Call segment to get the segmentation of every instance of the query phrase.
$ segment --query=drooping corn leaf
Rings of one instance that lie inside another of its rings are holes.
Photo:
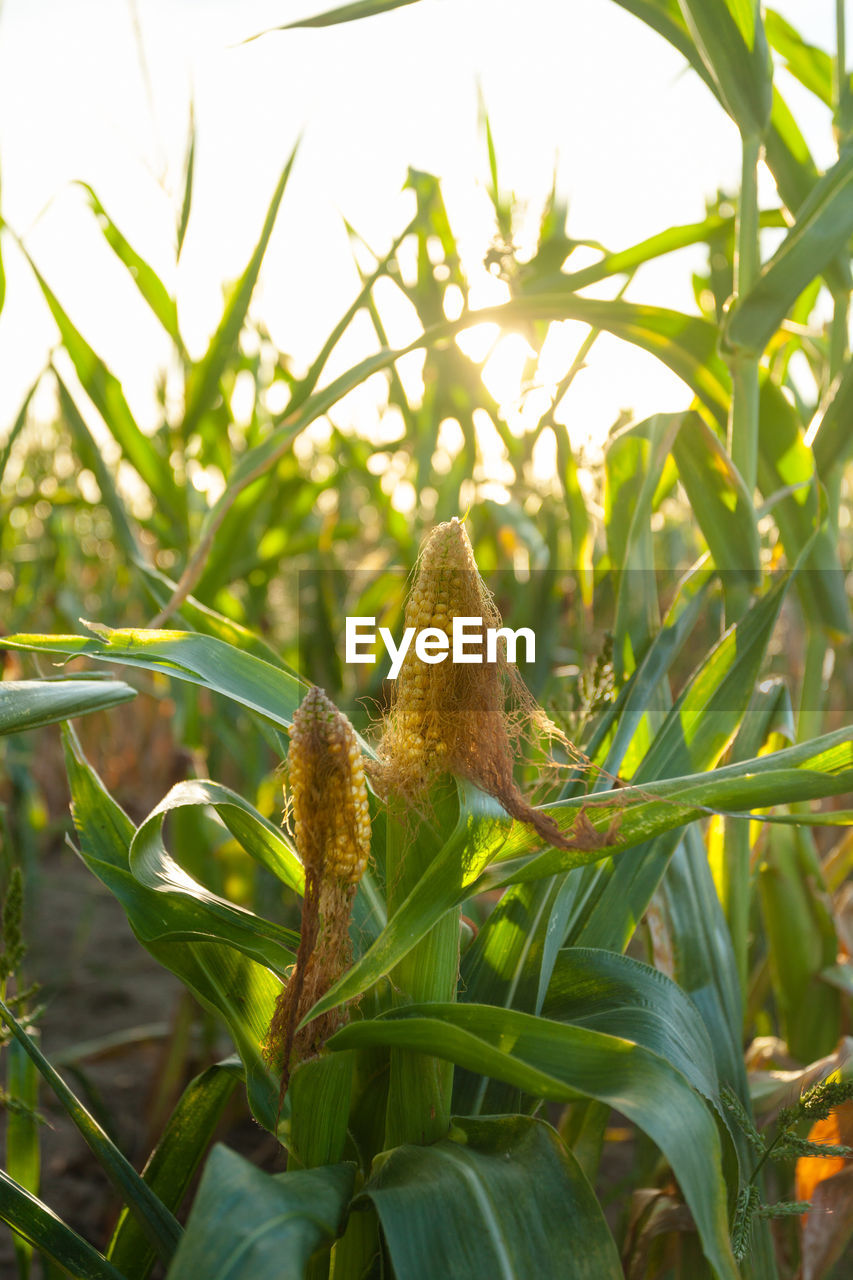
[[[353,1189],[354,1165],[337,1164],[320,1169],[269,1175],[226,1147],[218,1144],[209,1157],[182,1242],[167,1273],[168,1280],[238,1280],[251,1275],[252,1280],[303,1280],[309,1259],[322,1245],[330,1243],[340,1232]]]
[[[178,329],[177,306],[160,278],[151,266],[133,247],[106,211],[95,191],[88,183],[80,182],[79,186],[86,192],[91,209],[106,241],[127,270],[148,306],[180,350],[183,346]]]
[[[87,425],[60,375],[54,370],[59,396],[60,411],[73,440],[76,454],[81,465],[91,470],[97,482],[103,504],[109,512],[112,519],[113,535],[131,562],[142,561],[142,552],[125,503],[98,447]]]
[[[723,330],[723,341],[730,346],[758,354],[762,352],[800,293],[813,279],[847,244],[853,232],[853,148],[845,148],[837,161],[817,182],[797,212],[796,221],[772,257],[764,264],[756,281],[745,295],[737,299],[727,317]]]
[[[244,931],[228,933],[222,919],[208,911],[204,902],[191,895],[156,891],[141,885],[129,871],[129,851],[134,832],[133,823],[110,796],[84,756],[73,734],[66,732],[66,764],[72,796],[72,811],[77,829],[81,856],[88,867],[119,899],[136,936],[157,961],[183,981],[204,1006],[223,1018],[245,1067],[247,1093],[254,1116],[266,1128],[275,1133],[278,1118],[279,1084],[264,1060],[262,1049],[282,982],[268,967],[235,948],[242,942],[255,954],[264,954],[273,944],[254,933],[248,921]],[[276,943],[276,962],[284,964],[283,948]]]
[[[133,874],[140,882],[152,888],[182,883],[180,871],[176,871],[164,847],[162,836],[163,823],[168,813],[179,807],[200,805],[213,807],[227,828],[249,854],[256,859],[281,881],[302,894],[304,887],[304,874],[301,862],[289,842],[278,828],[237,793],[222,785],[208,780],[193,779],[177,784],[151,812],[134,835],[130,851],[130,867]]]
[[[221,693],[262,716],[281,728],[289,728],[294,712],[310,687],[298,677],[213,636],[181,631],[161,631],[146,629],[112,629],[92,624],[96,639],[77,636],[4,636],[5,647],[92,658],[159,671]]]
[[[585,1095],[608,1103],[630,1118],[654,1140],[670,1162],[695,1219],[706,1255],[720,1276],[736,1280],[738,1273],[731,1256],[719,1136],[710,1112],[679,1071],[666,1060],[630,1040],[509,1010],[479,1005],[427,1004],[406,1007],[367,1021],[349,1023],[330,1040],[329,1048],[352,1048],[382,1044],[447,1058],[473,1071],[508,1081],[534,1096],[569,1102]]]
[[[540,971],[534,955],[529,958],[517,976],[515,987],[510,993],[495,980],[490,980],[489,965],[497,977],[501,976],[502,948],[508,940],[509,929],[503,928],[503,938],[495,931],[483,964],[464,973],[463,1002],[494,1005],[489,996],[496,993],[502,1005],[558,1021],[627,1037],[668,1059],[707,1100],[719,1105],[719,1090],[712,1046],[699,1013],[680,987],[656,969],[612,951],[578,947],[560,949],[551,970],[550,983],[539,1002]],[[476,1079],[464,1076],[455,1086],[454,1107],[466,1115],[479,1110],[483,1092]]]
[[[159,451],[155,439],[144,434],[136,422],[119,381],[76,328],[31,259],[30,264],[60,332],[64,347],[72,361],[78,378],[122,452],[123,456],[149,488],[158,506],[177,527],[183,527],[185,520],[185,498],[176,481],[167,457]]]
[[[700,527],[726,587],[742,584],[747,589],[757,586],[761,578],[758,529],[752,499],[742,479],[716,434],[694,413],[687,413],[684,418],[673,446],[673,455],[692,511]]]
[[[72,717],[118,705],[136,696],[136,690],[122,681],[87,676],[64,679],[40,679],[0,682],[0,736],[36,728]]]
[[[572,1280],[620,1280],[622,1270],[617,1251],[600,1206],[576,1159],[546,1123],[522,1115],[478,1120],[456,1119],[447,1138],[429,1146],[400,1146],[387,1154],[354,1203],[368,1197],[377,1210],[395,1273],[410,1280],[430,1280],[439,1273],[463,1280],[488,1280],[495,1276],[556,1276],[563,1272],[570,1257]]]
[[[163,815],[175,805],[173,794],[149,816],[132,836],[128,857],[128,866],[135,884],[161,897],[167,895],[172,899],[185,899],[188,910],[196,914],[198,935],[219,938],[283,976],[292,964],[298,944],[298,935],[212,892],[184,871],[166,850],[162,840]],[[252,842],[259,844],[258,835],[260,829],[268,837],[263,825],[254,828],[238,821],[238,828],[251,832]],[[264,851],[265,857],[275,852],[269,843]],[[220,797],[220,807],[225,808],[224,797]],[[249,805],[243,812],[248,815]]]

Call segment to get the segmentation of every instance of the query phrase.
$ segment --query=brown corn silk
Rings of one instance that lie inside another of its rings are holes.
[[[313,687],[294,714],[288,758],[290,812],[297,850],[304,866],[305,884],[300,941],[295,966],[277,1001],[265,1048],[267,1060],[282,1072],[282,1097],[293,1065],[318,1052],[346,1017],[345,1009],[332,1010],[296,1031],[304,1015],[349,966],[351,953],[348,930],[355,893],[370,853],[370,817],[361,753],[352,726],[321,689]]]
[[[580,813],[573,836],[564,836],[550,816],[528,804],[513,778],[513,761],[519,737],[531,731],[560,739],[571,751],[570,745],[536,704],[499,642],[497,663],[456,664],[449,655],[440,663],[423,663],[411,644],[403,660],[378,751],[379,763],[370,767],[379,789],[415,802],[441,774],[450,773],[467,779],[498,800],[509,815],[532,826],[547,842],[562,848],[587,849],[601,846],[605,840]],[[482,618],[484,628],[501,627],[501,619],[492,596],[478,572],[472,548],[463,523],[456,518],[437,526],[424,543],[405,610],[405,628],[434,628],[451,638],[454,617]]]

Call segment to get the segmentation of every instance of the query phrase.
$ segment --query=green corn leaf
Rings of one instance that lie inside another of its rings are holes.
[[[708,67],[702,58],[686,23],[678,0],[614,0],[618,5],[635,16],[660,34],[679,51],[716,96],[719,97],[719,89]]]
[[[629,302],[622,299],[604,300],[579,297],[569,289],[559,290],[555,288],[546,293],[519,296],[505,304],[469,314],[465,320],[455,322],[452,328],[457,332],[467,324],[489,320],[510,328],[518,321],[574,319],[610,333],[655,355],[687,384],[718,421],[725,422],[730,394],[730,377],[717,352],[717,328],[708,321],[673,310]]]
[[[286,163],[270,203],[258,243],[246,268],[230,295],[218,327],[202,360],[192,367],[187,381],[185,410],[181,431],[186,442],[216,397],[220,379],[230,358],[234,355],[263,260],[295,158],[297,148],[294,149]]]
[[[503,1006],[541,1015],[553,1020],[626,1037],[669,1060],[712,1104],[719,1105],[719,1090],[711,1041],[697,1009],[681,988],[658,970],[610,950],[577,947],[558,950],[542,1004],[537,999],[538,964],[534,955],[523,965],[514,990],[508,991],[486,977],[489,962],[499,967],[509,938],[507,924],[511,917],[502,913],[503,938],[493,929],[483,965],[467,969],[464,993],[465,1003],[496,1003],[485,999],[491,986]],[[472,1113],[478,1102],[469,1076],[466,1087],[457,1085],[453,1104],[464,1114]],[[467,982],[468,972],[476,979],[473,989]]]
[[[841,369],[829,388],[819,407],[816,421],[810,429],[814,434],[813,448],[815,461],[820,475],[824,480],[834,467],[847,460],[853,447],[853,436],[849,424],[853,418],[853,358],[848,356]]]
[[[507,836],[508,821],[497,802],[467,786],[462,789],[461,816],[456,830],[373,944],[305,1017],[304,1022],[361,994],[392,969],[448,910],[485,888],[500,887],[551,876],[612,857],[667,832],[676,832],[684,825],[713,811],[742,812],[842,793],[853,785],[853,729],[848,728],[799,746],[731,766],[686,777],[667,779],[543,806],[564,834],[569,836],[582,808],[586,820],[604,838],[600,848],[541,850],[542,837],[522,823],[513,823]],[[626,910],[631,917],[631,933],[637,922],[628,900],[615,915],[620,923]],[[665,869],[667,861],[655,869],[648,897]]]
[[[167,458],[160,453],[154,440],[142,432],[134,418],[119,381],[76,328],[32,260],[28,259],[60,332],[63,344],[74,366],[77,377],[122,451],[124,458],[134,468],[153,494],[160,509],[175,523],[182,526],[185,519],[184,498],[176,482]]]
[[[743,1020],[737,963],[709,869],[707,854],[699,828],[690,827],[667,868],[652,907],[657,926],[656,944],[662,948],[661,961],[668,964],[671,974],[697,1007],[707,1029],[719,1081],[729,1086],[747,1112],[751,1111],[750,1093],[743,1060],[741,1031]],[[744,1268],[745,1280],[776,1280],[777,1276],[771,1237],[765,1228],[753,1232],[751,1256]],[[736,1125],[728,1125],[736,1153],[741,1180],[751,1172],[755,1160],[743,1131]],[[737,1171],[727,1166],[727,1181],[734,1186]]]
[[[285,671],[297,681],[301,678],[285,663],[278,652],[248,628],[203,604],[192,596],[188,596],[176,612],[187,624],[191,630],[214,638],[262,660]],[[145,562],[137,562],[136,567],[144,576],[146,585],[154,602],[162,608],[174,595],[176,583],[163,573]]]
[[[524,857],[524,862],[509,873],[501,883],[519,882],[598,860],[682,826],[709,811],[741,813],[844,792],[853,780],[853,728],[847,728],[797,746],[690,776],[645,782],[640,785],[542,806],[565,834],[570,834],[580,807],[595,829],[605,833],[610,823],[616,823],[605,849],[588,851],[549,849],[527,860],[526,856],[541,846],[541,836],[516,822],[495,860],[499,865]],[[803,813],[800,819],[808,824],[808,815]]]
[[[833,78],[832,59],[827,52],[805,41],[799,32],[778,13],[772,10],[766,10],[764,16],[765,31],[770,44],[784,59],[787,70],[802,84],[813,93],[830,109],[834,107],[832,86]]]
[[[123,703],[135,697],[137,691],[122,681],[86,676],[64,679],[40,679],[0,682],[0,736],[42,726]]]
[[[191,898],[193,906],[198,907],[212,937],[228,942],[283,976],[292,964],[298,941],[297,935],[213,893],[186,873],[167,851],[162,838],[163,823],[167,812],[186,804],[213,803],[229,829],[233,826],[252,847],[259,860],[271,867],[277,867],[279,877],[285,866],[296,875],[297,871],[293,854],[285,864],[283,842],[274,844],[275,829],[245,802],[239,807],[225,788],[191,782],[178,785],[152,812],[133,835],[129,852],[129,867],[135,882],[156,893]]]
[[[72,796],[72,813],[77,827],[81,856],[88,867],[118,898],[138,939],[160,964],[175,974],[206,1007],[225,1020],[244,1065],[249,1102],[256,1119],[271,1132],[276,1132],[279,1106],[279,1086],[263,1059],[262,1048],[282,982],[267,968],[222,939],[223,923],[208,913],[203,902],[189,894],[161,893],[136,882],[129,869],[129,853],[134,825],[109,794],[84,757],[73,733],[66,732],[66,765]],[[247,946],[264,949],[263,938],[252,938],[251,922],[246,927]]]
[[[193,779],[176,784],[144,821],[135,834],[130,851],[130,868],[141,883],[162,883],[164,849],[162,838],[163,823],[169,812],[184,806],[212,806],[229,831],[248,853],[280,880],[300,894],[304,891],[304,870],[290,842],[284,838],[280,829],[262,815],[239,794],[220,784],[207,780]]]
[[[27,423],[29,407],[33,397],[41,381],[42,374],[29,389],[13,424],[0,449],[0,481],[1,483],[15,442]]]
[[[797,212],[796,221],[770,260],[765,263],[755,283],[745,296],[738,299],[730,311],[724,326],[723,339],[728,346],[760,355],[798,297],[812,280],[816,272],[822,271],[847,244],[853,232],[853,146],[842,151],[837,162],[821,177]]]
[[[83,1137],[116,1190],[139,1222],[147,1239],[162,1260],[168,1261],[173,1254],[181,1233],[180,1225],[146,1184],[100,1126],[83,1106],[48,1061],[2,1000],[0,1000],[0,1014],[17,1042],[25,1051]]]
[[[101,452],[93,438],[87,425],[59,374],[54,370],[59,396],[60,411],[73,440],[76,454],[81,465],[91,470],[96,479],[102,500],[112,519],[112,531],[117,542],[131,561],[142,561],[142,552],[125,505]]]
[[[607,447],[604,498],[608,548],[616,576],[616,600],[614,631],[614,665],[618,679],[632,669],[659,628],[659,610],[655,580],[650,521],[656,490],[679,420],[678,415],[657,415],[651,419],[621,432],[612,439]]]
[[[782,575],[762,599],[757,601],[737,625],[729,629],[700,665],[675,703],[632,779],[636,782],[711,768],[715,765],[736,731],[749,700],[790,582],[789,575]]]
[[[692,511],[700,527],[727,589],[740,584],[750,589],[758,585],[761,579],[758,530],[752,499],[740,475],[714,432],[694,412],[684,415],[672,452]]]
[[[675,1066],[631,1040],[506,1009],[466,1004],[426,1004],[409,1006],[368,1021],[350,1023],[329,1040],[330,1049],[382,1045],[408,1049],[448,1059],[475,1072],[503,1079],[535,1097],[571,1102],[583,1095],[616,1107],[650,1136],[668,1159],[696,1221],[705,1253],[720,1277],[738,1277],[729,1246],[725,1187],[718,1133],[709,1110]]]
[[[690,828],[676,850],[663,878],[653,908],[664,954],[671,956],[671,975],[698,1010],[708,1031],[718,1078],[734,1088],[743,1101],[748,1097],[741,1045],[742,1007],[739,981],[732,947],[708,865],[707,853],[699,828]]]
[[[176,260],[180,260],[192,206],[192,200],[195,166],[196,142],[196,130],[194,101],[190,98],[188,137],[184,166],[183,194],[180,214],[177,227],[176,248]]]
[[[535,285],[537,294],[550,289],[570,288],[575,291],[616,275],[631,274],[644,264],[666,254],[697,244],[707,244],[710,248],[731,241],[735,233],[735,218],[715,215],[700,222],[670,227],[659,233],[621,251],[604,253],[601,261],[575,271],[567,270],[548,276],[537,277]],[[760,228],[782,228],[788,226],[779,210],[764,210],[760,215]]]
[[[596,737],[590,741],[588,753],[597,763],[601,762],[601,744],[606,742],[607,748],[601,766],[603,771],[592,790],[600,790],[608,784],[607,774],[629,776],[648,749],[647,735],[637,732],[649,710],[663,704],[668,691],[661,692],[661,686],[686,643],[707,603],[707,596],[713,574],[710,567],[686,576],[658,631],[649,644],[640,663],[607,714],[603,716]]]
[[[842,993],[822,980],[821,972],[836,961],[839,944],[814,846],[809,832],[793,826],[779,826],[769,832],[757,878],[774,992],[782,1029],[793,1055],[805,1061],[830,1053],[839,1038]],[[797,945],[792,948],[790,938],[797,938]]]
[[[699,53],[717,89],[720,100],[744,136],[762,137],[769,122],[772,98],[772,64],[758,4],[753,0],[680,0],[680,6]]]
[[[337,25],[370,17],[417,2],[419,0],[354,0],[354,2],[321,13],[317,15],[267,29],[250,38],[252,40],[260,38],[273,32],[301,28],[318,28]]]
[[[232,645],[211,636],[181,631],[161,631],[146,629],[113,629],[92,625],[98,636],[93,639],[76,636],[4,636],[4,647],[85,656],[123,665],[137,666],[171,675],[176,678],[209,688],[250,709],[280,728],[290,728],[293,713],[302,701],[309,686],[296,676]]]
[[[353,1188],[355,1166],[340,1163],[320,1169],[269,1175],[223,1145],[217,1145],[209,1157],[181,1245],[167,1274],[169,1280],[239,1280],[250,1275],[253,1280],[303,1280],[309,1260],[318,1249],[331,1243],[341,1230]]]
[[[792,214],[797,215],[817,183],[820,175],[805,139],[795,119],[778,91],[774,88],[771,123],[765,139],[765,159],[773,175],[782,201]],[[842,251],[824,268],[823,275],[833,295],[848,292],[853,284],[849,254]]]
[[[70,1271],[77,1280],[124,1280],[123,1274],[114,1267],[91,1245],[62,1221],[50,1208],[13,1180],[4,1170],[0,1169],[0,1219],[48,1258],[52,1259],[66,1274]]]
[[[492,1277],[563,1275],[569,1257],[573,1280],[618,1280],[623,1274],[617,1250],[600,1206],[577,1161],[550,1126],[527,1116],[506,1116],[483,1120],[457,1119],[447,1138],[429,1146],[401,1146],[382,1157],[377,1169],[355,1201],[369,1199],[377,1211],[396,1275],[412,1280],[430,1280],[437,1275],[451,1275],[460,1280],[487,1280]]]
[[[769,378],[764,378],[760,392],[758,484],[766,499],[791,487],[795,491],[774,503],[772,510],[789,563],[801,562],[795,582],[804,612],[811,626],[841,636],[849,634],[853,627],[836,537],[827,526],[816,482],[814,457],[804,441],[798,416],[781,391]]]
[[[572,947],[560,950],[542,1009],[543,1016],[564,1023],[587,1027],[613,1035],[621,1034],[665,1058],[707,1099],[716,1104],[719,1100],[719,1088],[711,1040],[694,1003],[680,986],[655,968],[613,951]]]
[[[165,330],[181,350],[183,345],[179,334],[176,303],[155,271],[135,250],[107,213],[95,191],[88,183],[78,182],[79,186],[86,192],[91,209],[106,241],[132,277],[141,295]]]
[[[12,1040],[6,1050],[6,1077],[8,1094],[16,1105],[6,1109],[6,1146],[5,1171],[16,1184],[34,1196],[38,1196],[41,1168],[39,1130],[39,1118],[37,1114],[39,1076],[35,1064],[17,1041]],[[29,1276],[32,1259],[32,1245],[24,1238],[16,1234],[13,1238],[19,1277],[24,1280]],[[27,1028],[28,1034],[37,1038],[38,1030]]]
[[[764,139],[766,161],[773,175],[783,202],[792,213],[796,213],[818,179],[818,173],[807,144],[793,116],[776,88],[772,85],[772,104],[770,120]],[[622,7],[656,30],[683,55],[716,96],[722,101],[719,88],[703,60],[687,26],[677,0],[614,0]],[[843,290],[850,287],[850,265],[844,255],[838,255],[824,272],[832,290]]]
[[[225,1106],[241,1073],[238,1062],[234,1060],[212,1066],[198,1076],[187,1086],[170,1117],[162,1136],[150,1156],[141,1176],[164,1204],[174,1212],[178,1210],[204,1153],[214,1134]],[[125,1208],[119,1217],[107,1253],[108,1260],[129,1280],[146,1280],[156,1259],[133,1217]]]

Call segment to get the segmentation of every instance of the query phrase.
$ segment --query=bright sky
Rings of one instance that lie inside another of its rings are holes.
[[[401,192],[407,165],[441,174],[452,221],[471,270],[483,256],[491,233],[484,211],[485,149],[478,125],[478,83],[490,114],[503,184],[538,206],[557,166],[559,185],[570,201],[569,232],[620,248],[673,224],[701,219],[706,195],[739,182],[739,141],[735,128],[676,51],[609,0],[525,0],[428,0],[369,20],[336,28],[275,33],[247,45],[239,42],[267,27],[329,7],[284,0],[3,0],[0,16],[0,155],[3,217],[17,231],[72,318],[122,381],[140,423],[154,424],[154,375],[168,354],[167,341],[101,238],[74,178],[89,182],[127,237],[177,291],[182,327],[191,352],[200,356],[220,314],[222,284],[240,274],[254,246],[271,192],[296,137],[305,134],[253,305],[282,349],[307,365],[358,287],[341,214],[381,251],[411,215],[410,195]],[[564,413],[574,441],[601,437],[623,407],[646,413],[680,408],[690,400],[686,388],[651,357],[604,336],[566,399]],[[57,335],[28,269],[6,236],[7,303],[0,319],[0,440]],[[627,296],[693,311],[690,270],[702,260],[686,252],[645,268]],[[194,209],[177,280],[173,247],[191,92],[195,102],[198,140]],[[834,159],[827,113],[784,74],[778,79],[822,167]],[[832,48],[834,5],[828,0],[778,0],[775,7],[816,43]],[[495,392],[512,400],[517,345],[507,344],[503,369],[492,369]],[[375,408],[361,401],[354,411],[375,419]],[[769,178],[761,196],[774,199]]]

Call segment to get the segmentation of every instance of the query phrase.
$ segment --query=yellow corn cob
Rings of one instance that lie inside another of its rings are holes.
[[[353,884],[358,882],[366,866],[370,851],[370,825],[367,794],[361,755],[352,726],[320,688],[311,689],[294,715],[288,760],[291,798],[296,844],[306,870],[311,869],[321,881],[335,879]]]
[[[265,1048],[268,1061],[282,1070],[282,1098],[287,1087],[292,1063],[320,1051],[329,1035],[346,1019],[345,1010],[338,1008],[315,1019],[297,1033],[298,1024],[323,993],[340,977],[350,963],[349,925],[356,886],[365,869],[370,851],[370,824],[367,793],[361,755],[352,725],[320,689],[313,687],[294,714],[288,758],[291,808],[296,845],[305,869],[305,894],[303,903],[299,947],[294,968],[277,1001]]]
[[[423,663],[412,646],[407,651],[395,685],[393,702],[378,749],[379,761],[370,771],[382,791],[412,800],[423,794],[442,772],[468,779],[499,800],[508,814],[533,826],[544,839],[560,847],[585,848],[598,847],[604,839],[587,824],[572,839],[564,836],[551,817],[532,807],[523,797],[513,777],[514,749],[524,728],[559,738],[559,732],[538,707],[515,670],[499,657],[497,663],[456,664],[448,657],[437,663]],[[465,527],[457,518],[436,527],[425,542],[405,612],[405,626],[421,630],[434,627],[451,637],[454,617],[480,617],[485,627],[500,627],[501,620],[493,598],[480,577]]]
[[[432,774],[445,766],[452,744],[448,739],[447,714],[460,712],[461,681],[470,684],[470,671],[456,671],[448,658],[440,664],[426,664],[417,657],[413,646],[405,655],[395,689],[394,767],[403,776],[412,775],[417,787],[421,780],[414,775]],[[493,606],[478,573],[471,545],[463,524],[456,518],[435,528],[424,544],[413,586],[405,608],[405,628],[413,627],[416,633],[427,628],[436,628],[451,638],[453,619],[457,617],[490,615]]]

